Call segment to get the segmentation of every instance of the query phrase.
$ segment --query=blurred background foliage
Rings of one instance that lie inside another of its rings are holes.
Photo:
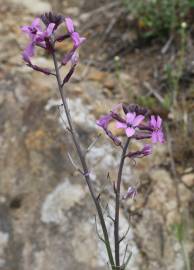
[[[194,153],[193,142],[193,123],[194,119],[193,112],[193,97],[194,93],[193,86],[193,65],[192,56],[194,52],[193,48],[194,26],[194,0],[123,0],[124,12],[128,31],[133,31],[137,34],[133,52],[139,48],[146,56],[147,50],[153,51],[153,58],[158,54],[156,61],[152,69],[151,81],[149,83],[142,81],[142,93],[136,97],[137,102],[154,110],[158,111],[168,118],[168,124],[170,128],[173,127],[174,136],[176,137],[176,144],[178,139],[181,138],[178,144],[180,148],[176,145],[175,151],[175,155],[178,159],[191,162]],[[150,59],[152,57],[150,52]]]
[[[156,37],[162,39],[171,34],[179,31],[183,21],[189,23],[193,22],[194,18],[194,0],[137,0],[139,1],[133,0],[124,0],[124,3],[129,13],[133,16],[137,23],[139,33],[142,37],[147,38],[152,38]]]

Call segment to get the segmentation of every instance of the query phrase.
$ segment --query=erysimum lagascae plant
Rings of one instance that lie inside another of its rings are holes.
[[[61,97],[62,103],[66,116],[66,122],[67,130],[71,136],[82,168],[77,168],[81,175],[85,180],[95,206],[99,222],[102,230],[103,236],[98,236],[102,240],[106,247],[109,266],[112,270],[125,270],[131,257],[131,253],[121,262],[120,246],[123,239],[120,236],[119,228],[120,218],[120,204],[121,200],[125,200],[131,198],[135,198],[137,194],[137,189],[129,185],[128,189],[125,194],[121,194],[121,188],[123,168],[126,159],[131,159],[144,158],[152,153],[152,144],[160,143],[164,143],[164,136],[162,128],[162,120],[160,116],[151,115],[148,110],[137,105],[119,104],[114,106],[108,114],[100,117],[96,123],[104,131],[107,136],[118,148],[121,153],[120,163],[118,170],[117,178],[114,182],[113,189],[115,196],[115,208],[114,215],[111,219],[114,225],[114,248],[112,247],[105,217],[99,196],[95,191],[94,184],[91,180],[90,173],[85,153],[87,152],[80,143],[80,139],[74,127],[73,120],[68,106],[66,93],[63,87],[69,80],[73,74],[78,63],[79,54],[78,53],[79,48],[86,39],[76,32],[72,18],[54,14],[50,12],[34,19],[31,25],[21,27],[22,32],[26,34],[29,39],[28,43],[22,54],[23,59],[28,66],[36,71],[41,72],[46,76],[52,75],[56,78],[58,89]],[[37,47],[41,48],[49,54],[53,61],[54,71],[48,68],[38,66],[33,63],[33,58]],[[72,41],[72,49],[60,58],[58,58],[56,43],[66,42],[67,38]],[[129,150],[129,144],[136,140],[147,140],[141,149],[134,151]],[[109,122],[115,122],[115,127],[123,130],[125,136],[121,138],[113,134],[109,127]],[[60,67],[68,64],[70,63],[68,73],[62,74]],[[58,33],[59,25],[63,30],[63,34]],[[146,143],[148,139],[151,143]],[[71,161],[71,156],[69,155]]]

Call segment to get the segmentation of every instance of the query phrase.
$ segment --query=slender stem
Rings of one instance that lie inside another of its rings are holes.
[[[125,159],[126,158],[126,154],[130,140],[130,138],[128,138],[126,142],[122,152],[120,164],[118,174],[116,188],[116,196],[115,211],[115,215],[114,230],[115,248],[115,261],[117,269],[120,269],[120,248],[119,229],[119,218],[120,200],[120,189],[122,177],[123,168]]]
[[[71,116],[66,99],[63,92],[62,80],[60,75],[59,68],[57,62],[56,56],[54,51],[53,50],[52,54],[58,85],[59,90],[63,105],[66,114],[67,120],[74,144],[81,163],[83,170],[83,174],[85,178],[87,184],[92,198],[94,202],[98,215],[102,229],[104,237],[104,240],[106,247],[109,259],[112,269],[114,269],[114,261],[111,248],[108,234],[106,225],[102,211],[102,209],[97,197],[95,195],[91,181],[87,164],[83,153],[77,138],[76,133],[73,126]]]

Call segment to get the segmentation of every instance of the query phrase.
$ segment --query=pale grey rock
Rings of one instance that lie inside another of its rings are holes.
[[[5,250],[7,247],[9,238],[9,234],[5,232],[0,231],[0,267],[3,267],[6,261],[5,256]]]
[[[98,243],[99,239],[97,239],[94,229],[94,224],[90,224],[92,223],[88,221],[90,220],[86,220],[77,224],[74,229],[73,239],[72,244],[75,258],[78,262],[86,264],[90,261],[90,265],[93,267],[104,266],[104,268],[106,264],[102,262],[102,258],[98,255],[100,255],[100,250],[98,247]],[[88,247],[92,247],[89,253],[88,251]]]
[[[66,220],[66,212],[76,204],[80,204],[83,199],[85,195],[85,191],[81,185],[77,184],[72,184],[67,178],[64,183],[60,184],[56,187],[54,191],[47,195],[47,196],[42,206],[41,216],[41,220],[45,223],[50,223],[61,224],[65,222]]]
[[[24,7],[30,12],[36,15],[39,14],[50,11],[51,9],[51,5],[47,2],[39,0],[8,0],[12,2],[13,2],[13,3],[18,5],[18,7],[22,6]]]
[[[59,115],[58,106],[62,104],[56,91],[56,83],[53,77],[47,77],[35,72],[24,65],[21,59],[21,51],[26,45],[26,37],[21,35],[19,26],[27,24],[32,21],[34,16],[51,9],[51,5],[63,13],[65,7],[82,5],[83,1],[65,1],[21,0],[10,0],[1,2],[1,8],[7,7],[6,11],[1,14],[2,18],[0,28],[3,39],[0,48],[0,58],[3,64],[1,72],[0,93],[1,116],[0,121],[0,142],[1,146],[0,165],[0,211],[1,215],[0,226],[0,270],[98,270],[104,270],[106,266],[107,255],[103,245],[96,236],[93,216],[95,211],[87,189],[82,177],[74,174],[74,169],[67,157],[67,153],[70,149],[75,160],[79,164],[75,157],[70,139],[64,133],[64,123],[66,119],[62,110],[62,119]],[[169,161],[166,144],[155,147],[153,156],[138,160],[136,165],[127,161],[123,177],[122,192],[125,192],[129,185],[136,184],[139,188],[136,200],[122,201],[121,220],[121,235],[125,232],[130,223],[129,236],[123,244],[129,243],[129,248],[133,253],[128,269],[136,270],[183,270],[184,266],[180,246],[171,229],[172,225],[180,221],[177,209],[175,182],[165,166]],[[79,65],[81,71],[77,71],[66,88],[69,104],[76,129],[81,137],[81,142],[84,147],[88,147],[99,130],[95,123],[99,116],[108,112],[115,103],[117,92],[124,99],[124,84],[131,85],[132,93],[139,93],[138,84],[138,77],[121,72],[120,79],[123,83],[115,89],[115,96],[109,90],[109,98],[105,98],[104,84],[107,74],[97,70],[93,73],[93,79],[73,80],[86,73],[86,67]],[[110,172],[111,181],[116,180],[120,153],[117,148],[108,139],[103,135],[87,155],[90,166],[93,183],[97,192],[102,191],[102,200],[105,205],[110,194],[110,207],[114,207],[112,185],[107,179],[107,171]],[[188,211],[192,202],[192,190],[184,185],[192,186],[192,178],[183,179],[179,186],[180,197],[182,206],[181,211]],[[33,59],[35,63],[52,68],[52,62],[39,55]],[[191,224],[189,237],[185,241],[186,252],[193,252],[192,226]],[[108,227],[111,232],[111,242],[113,245],[113,226],[107,221]],[[79,9],[67,9],[75,17]],[[191,169],[184,174],[193,174]],[[87,16],[83,16],[83,20],[87,20]],[[137,143],[137,147],[143,146]]]

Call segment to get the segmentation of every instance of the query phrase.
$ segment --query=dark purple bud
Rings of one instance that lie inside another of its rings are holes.
[[[136,104],[122,104],[123,110],[126,115],[127,113],[131,112],[133,113],[134,112],[138,115],[142,115],[147,116],[149,114],[149,110]]]
[[[148,144],[145,144],[142,150],[142,155],[145,156],[150,155],[152,152],[152,146]]]
[[[54,31],[55,30],[56,30],[61,23],[64,22],[65,19],[64,16],[63,16],[59,14],[58,15],[54,13],[50,12],[44,14],[43,13],[40,17],[43,23],[47,26],[51,23],[54,23],[55,25]]]
[[[50,72],[52,71],[46,68],[43,68],[39,67],[36,65],[34,65],[30,62],[28,62],[27,65],[33,69],[40,72],[44,73],[46,75],[50,75],[54,73]]]
[[[62,84],[63,85],[68,82],[71,77],[73,74],[75,69],[75,65],[71,67],[71,68],[65,77]]]
[[[122,123],[126,123],[126,120],[125,120],[116,113],[112,111],[111,110],[111,114],[112,118]]]
[[[149,131],[153,131],[153,129],[149,126],[151,125],[147,126],[149,125],[143,125],[141,124],[137,127],[141,130]]]
[[[121,145],[121,141],[117,138],[119,137],[114,136],[110,130],[105,129],[106,134],[108,135],[111,140],[116,144],[114,145],[120,146]]]
[[[150,139],[151,137],[151,133],[136,133],[132,138],[136,139],[137,140]]]
[[[141,158],[145,156],[150,155],[152,152],[152,146],[148,144],[145,144],[142,150],[134,152],[129,152],[127,155],[127,157],[132,158]]]
[[[57,37],[56,37],[55,41],[60,42],[64,41],[66,39],[70,38],[70,34],[68,32],[67,34],[61,35]]]
[[[98,126],[100,126],[105,132],[110,139],[118,146],[122,145],[121,144],[121,142],[116,136],[115,137],[109,129],[108,131],[108,125],[112,119],[112,114],[110,113],[111,114],[101,116],[99,120],[96,121],[98,122],[96,122]]]

